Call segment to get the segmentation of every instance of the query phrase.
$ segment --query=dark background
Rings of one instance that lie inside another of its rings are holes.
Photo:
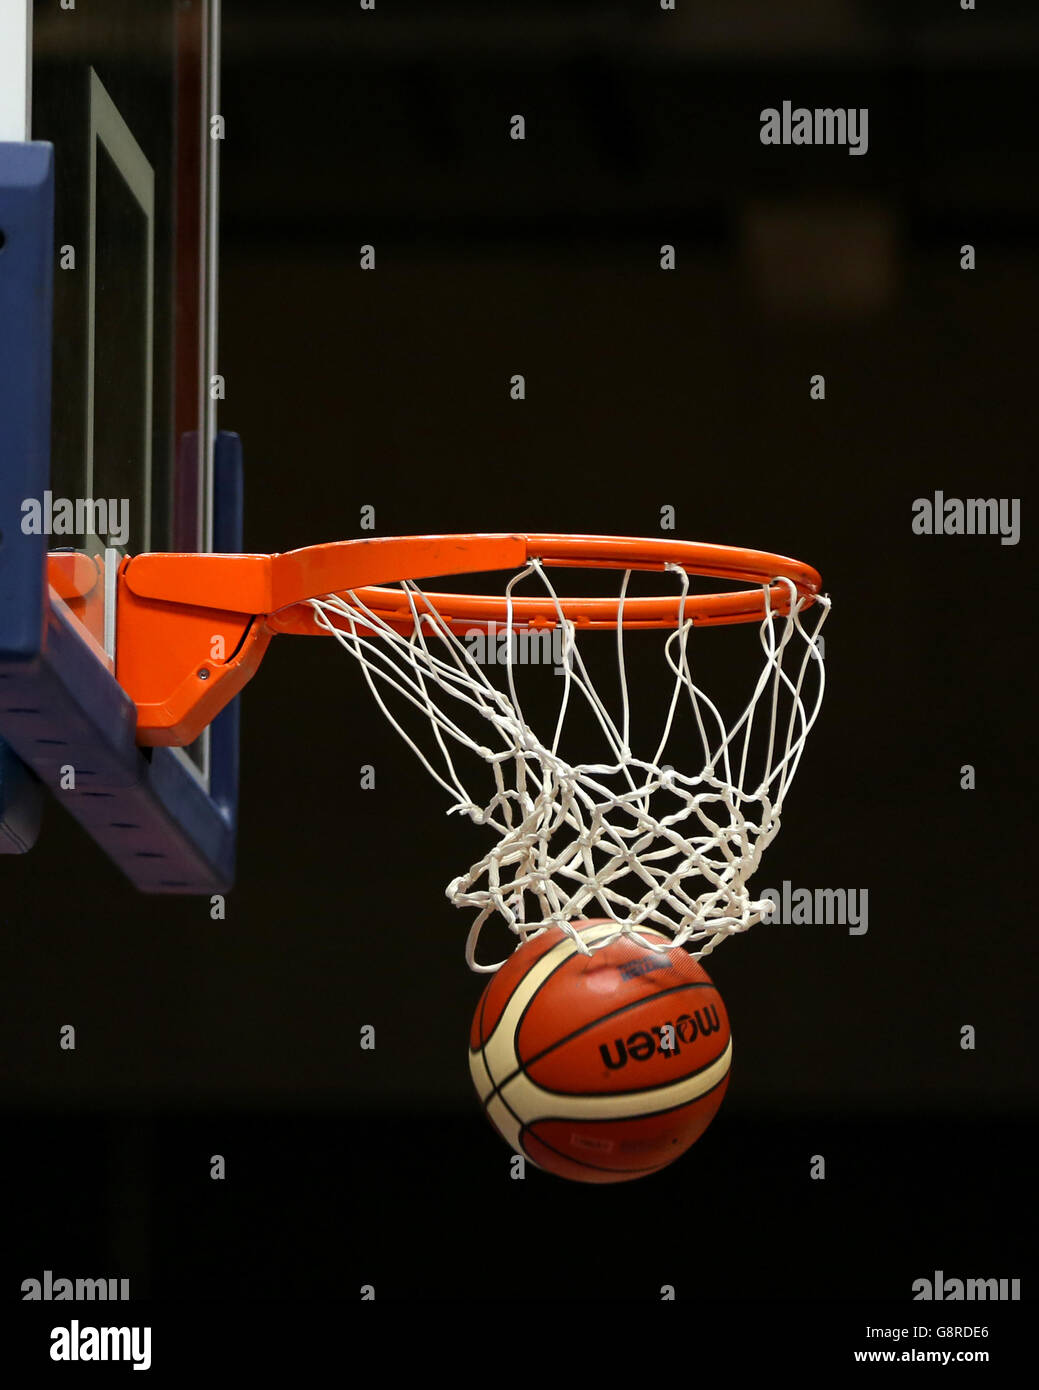
[[[55,807],[34,854],[6,861],[1,957],[6,1174],[13,1194],[6,1295],[40,1273],[129,1275],[134,1294],[233,1297],[399,1295],[655,1297],[662,1282],[716,1297],[906,1297],[918,1276],[1017,1277],[1034,1293],[1034,927],[1027,872],[1033,835],[1032,496],[1038,197],[1031,161],[1039,23],[1027,6],[818,2],[794,7],[716,0],[667,15],[644,3],[381,4],[373,17],[348,5],[224,0],[221,368],[229,384],[220,424],[243,435],[247,462],[246,546],[264,552],[357,534],[361,506],[375,505],[378,534],[518,528],[657,535],[661,505],[677,507],[679,536],[779,550],[817,565],[835,602],[826,640],[830,691],[759,884],[869,889],[870,931],[760,925],[709,962],[733,1020],[736,1065],[725,1105],[703,1141],[670,1171],[640,1184],[586,1190],[535,1172],[510,1182],[507,1151],[479,1115],[464,1056],[468,1022],[481,988],[462,960],[468,922],[443,896],[478,848],[378,713],[352,665],[327,643],[279,638],[244,698],[239,879],[220,923],[203,900],[141,899]],[[758,112],[782,103],[870,107],[870,153],[761,147]],[[934,493],[1022,498],[1022,539],[913,536],[911,502]],[[524,145],[506,138],[512,113],[528,118]],[[65,1022],[77,1025],[75,1053],[54,1046]],[[512,373],[527,375],[528,400],[508,400]],[[228,1180],[209,1181],[210,1154],[226,1155]],[[663,242],[677,247],[677,272],[657,269]],[[826,375],[827,401],[809,401],[809,376]],[[376,1025],[377,1051],[359,1051],[358,1028]],[[978,270],[959,270],[962,243],[977,246]],[[377,247],[376,273],[357,269],[365,242]],[[827,1157],[826,1182],[808,1180],[811,1155]],[[377,789],[359,790],[360,764],[376,765]],[[958,789],[966,762],[977,766],[978,790]],[[976,1027],[977,1050],[960,1051],[959,1028]]]

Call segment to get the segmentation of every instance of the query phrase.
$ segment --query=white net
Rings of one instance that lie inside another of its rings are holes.
[[[757,629],[764,662],[748,704],[730,725],[694,678],[690,657],[689,576],[676,564],[665,567],[678,580],[678,626],[666,635],[639,633],[640,640],[660,637],[670,678],[662,693],[660,738],[633,752],[623,610],[631,575],[622,576],[617,634],[586,634],[589,640],[615,643],[620,695],[612,711],[598,691],[546,571],[535,559],[510,581],[505,592],[508,620],[502,665],[478,661],[479,649],[452,630],[423,589],[408,581],[400,586],[412,614],[411,632],[405,636],[352,593],[311,600],[316,620],[358,662],[373,695],[389,721],[452,800],[449,813],[464,814],[497,837],[485,855],[446,888],[452,903],[477,912],[466,945],[466,960],[474,971],[491,972],[501,965],[477,962],[477,944],[484,925],[497,913],[521,942],[555,924],[569,931],[582,951],[601,949],[624,932],[639,939],[640,929],[665,930],[698,957],[708,955],[726,936],[745,931],[770,911],[770,903],[753,899],[748,883],[779,828],[783,804],[823,698],[825,672],[819,635],[830,601],[817,596],[811,630],[801,622],[806,602],[789,579],[773,580],[790,594],[778,612],[763,584],[765,617]],[[518,692],[513,590],[532,575],[544,585],[557,616],[555,651],[558,709],[541,733],[530,727]],[[606,755],[596,762],[571,762],[563,755],[567,728],[580,705],[589,711]],[[614,920],[618,929],[589,948],[570,924],[594,915]],[[429,721],[425,748],[406,728],[408,705]],[[485,790],[471,793],[464,754],[477,755]]]

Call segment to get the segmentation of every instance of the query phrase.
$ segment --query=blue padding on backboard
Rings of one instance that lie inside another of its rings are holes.
[[[46,537],[24,534],[21,529],[22,503],[27,497],[40,496],[49,479],[50,440],[54,182],[52,145],[40,143],[0,143],[0,336],[0,618],[0,647],[10,659],[31,658],[39,647],[42,626]]]
[[[46,536],[24,536],[20,526],[24,499],[41,496],[49,484],[53,244],[53,153],[49,144],[0,144],[0,505],[0,733],[5,743],[75,817],[139,889],[157,892],[206,893],[225,890],[233,880],[237,813],[238,702],[214,721],[210,752],[211,792],[207,792],[186,760],[170,749],[141,750],[135,743],[136,716],[133,704],[89,645],[80,628],[45,585]],[[222,435],[217,439],[214,522],[221,549],[241,550],[242,451],[237,437]],[[28,822],[12,817],[8,842],[16,848]]]
[[[39,647],[43,605],[45,537],[23,535],[19,523],[23,498],[40,493],[49,475],[52,278],[51,229],[53,222],[53,147],[44,143],[0,144],[0,530],[0,647],[11,660],[30,659]],[[33,846],[39,828],[42,796],[39,782],[8,745],[0,742],[0,853],[22,853]],[[0,703],[7,683],[0,669]]]

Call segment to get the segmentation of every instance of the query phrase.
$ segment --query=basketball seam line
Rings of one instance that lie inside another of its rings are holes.
[[[486,1054],[487,1044],[490,1040],[485,1035],[484,1021],[485,1017],[488,990],[486,988],[481,996],[480,1007],[480,1022],[479,1026],[480,1036],[480,1054],[486,1076],[491,1079],[491,1074]],[[516,1116],[517,1122],[520,1117]],[[483,1107],[486,1109],[486,1102]]]
[[[731,1073],[731,1063],[724,1073],[711,1087],[695,1096],[658,1109],[642,1111],[630,1116],[607,1116],[591,1118],[585,1117],[576,1120],[572,1117],[564,1114],[539,1116],[535,1121],[529,1122],[519,1121],[522,1130],[529,1128],[529,1123],[537,1124],[547,1120],[553,1120],[578,1124],[582,1126],[614,1124],[661,1115],[665,1115],[692,1105],[709,1096],[720,1086],[726,1083]],[[653,1087],[646,1091],[617,1093],[621,1096],[636,1096],[651,1093]],[[559,1093],[550,1093],[555,1097],[566,1100],[572,1097]],[[602,1098],[593,1094],[590,1098],[595,1099]],[[587,1098],[583,1092],[578,1098]]]

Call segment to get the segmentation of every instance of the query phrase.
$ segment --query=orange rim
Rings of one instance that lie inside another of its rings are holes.
[[[524,534],[528,561],[539,560],[547,567],[658,571],[677,565],[690,576],[726,579],[757,584],[754,589],[712,594],[692,593],[682,596],[615,598],[559,598],[558,609],[549,595],[512,599],[511,607],[503,595],[471,595],[422,591],[428,604],[454,632],[483,627],[513,625],[520,628],[553,628],[560,614],[581,629],[615,629],[620,621],[625,628],[675,628],[684,619],[699,625],[737,624],[764,620],[767,611],[786,614],[790,599],[789,580],[807,608],[821,591],[821,577],[815,569],[790,557],[743,548],[665,539],[545,534]],[[355,599],[396,630],[412,631],[412,608],[403,590],[383,587],[361,587],[352,592]],[[428,611],[420,597],[415,599],[419,612]]]

